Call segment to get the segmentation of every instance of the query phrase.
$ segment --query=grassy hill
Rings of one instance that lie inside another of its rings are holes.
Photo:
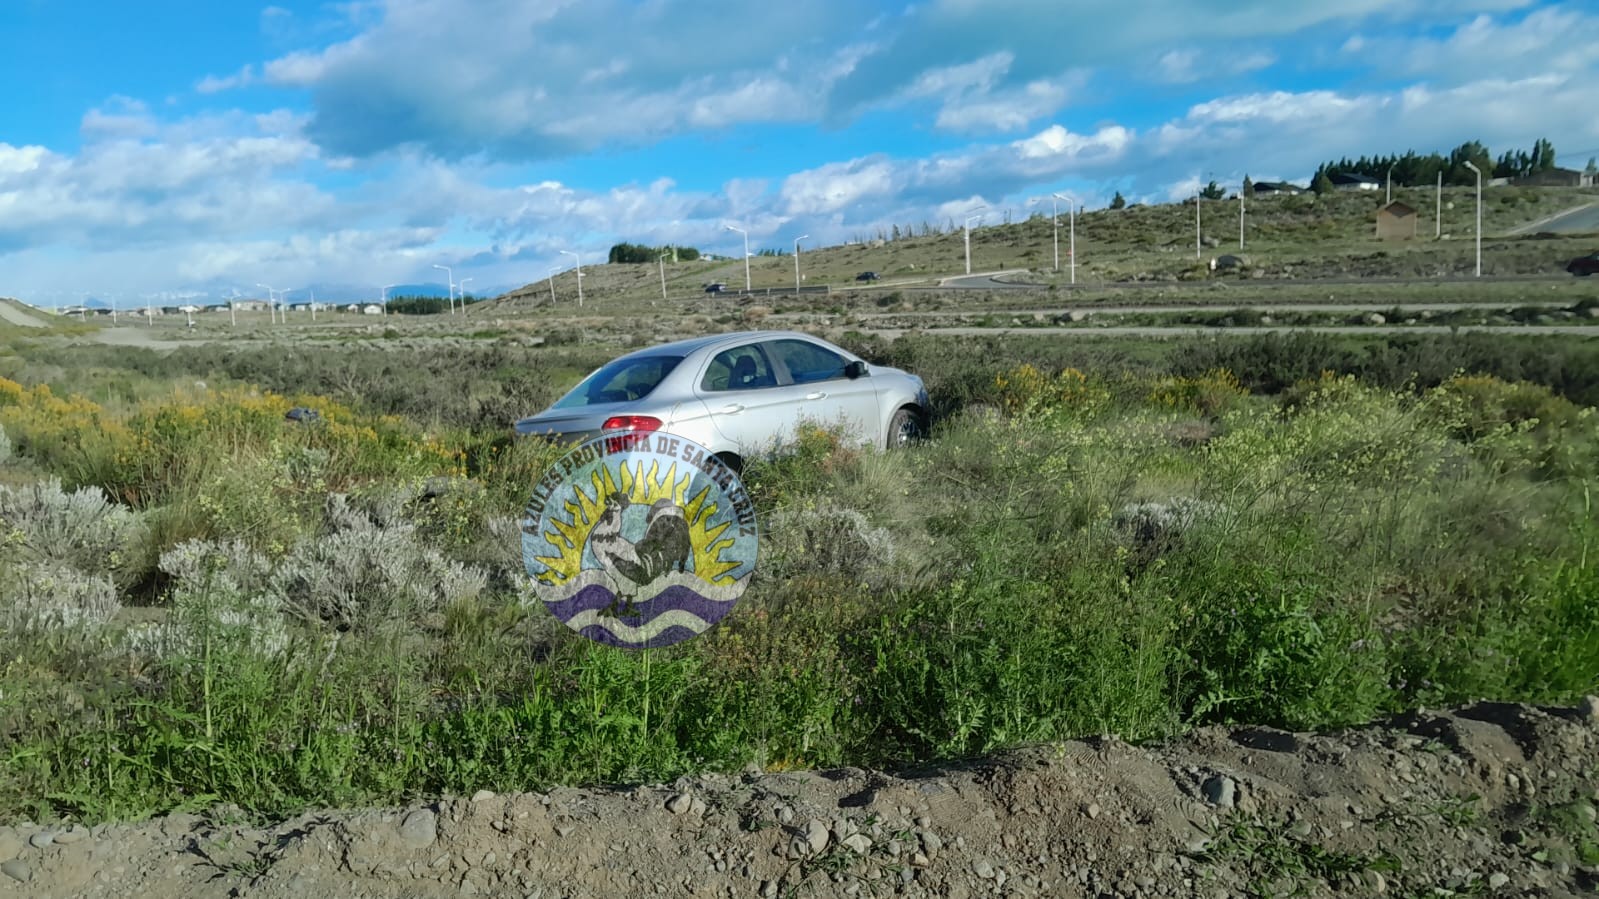
[[[1374,215],[1385,199],[1379,191],[1253,198],[1245,203],[1245,248],[1238,250],[1238,200],[1206,201],[1200,209],[1202,249],[1196,260],[1194,202],[1085,212],[1075,221],[1079,284],[1207,279],[1209,259],[1227,253],[1244,255],[1250,263],[1244,277],[1283,278],[1334,277],[1443,277],[1472,274],[1475,265],[1474,190],[1448,187],[1443,193],[1442,240],[1435,239],[1434,190],[1401,188],[1393,196],[1419,210],[1416,241],[1385,242],[1375,239]],[[1599,189],[1498,187],[1484,191],[1484,275],[1559,273],[1568,259],[1592,247],[1594,235],[1516,235],[1512,232],[1571,208],[1599,200]],[[800,258],[805,286],[849,290],[928,284],[964,271],[963,235],[957,227],[953,232],[806,250]],[[1066,284],[1069,261],[1068,217],[1062,213],[1058,231],[1063,272],[1053,273],[1052,227],[1047,215],[972,230],[972,271],[1025,270],[1024,281]],[[620,302],[642,306],[661,299],[661,271],[653,264],[603,264],[584,267],[584,306],[598,311]],[[740,260],[706,260],[666,265],[666,289],[674,305],[703,294],[704,284],[719,280],[735,291],[744,285],[744,267]],[[550,282],[542,279],[473,309],[473,315],[502,315],[551,303]],[[794,257],[752,257],[750,267],[753,288],[793,288]],[[570,270],[555,277],[555,305],[576,309],[575,277]],[[884,279],[873,286],[854,282],[856,273],[876,270]]]

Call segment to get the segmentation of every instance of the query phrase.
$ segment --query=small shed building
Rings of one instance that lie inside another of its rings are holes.
[[[1400,201],[1395,201],[1382,206],[1376,213],[1376,237],[1380,240],[1406,240],[1413,239],[1417,236],[1418,215],[1416,209]]]

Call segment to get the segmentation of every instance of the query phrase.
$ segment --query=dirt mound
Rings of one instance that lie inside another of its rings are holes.
[[[1074,896],[1403,895],[1575,896],[1599,886],[1599,828],[1594,824],[1599,765],[1599,699],[1578,710],[1485,703],[1451,712],[1417,712],[1377,726],[1324,734],[1297,734],[1262,728],[1203,729],[1165,746],[1134,747],[1112,737],[1030,748],[974,763],[890,775],[858,769],[700,777],[663,785],[505,795],[488,793],[404,808],[313,813],[270,827],[248,826],[222,811],[124,826],[0,828],[0,895],[116,897],[132,896],[379,897],[494,895],[552,897],[696,896]]]

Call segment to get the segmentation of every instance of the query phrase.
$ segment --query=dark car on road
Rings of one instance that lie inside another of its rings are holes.
[[[1599,251],[1572,259],[1566,267],[1566,271],[1577,276],[1587,276],[1599,273]]]
[[[725,284],[718,282],[706,284],[704,290],[708,293],[721,293],[725,288]]]
[[[866,271],[859,273],[856,277],[856,281],[876,281],[880,279],[880,277],[878,273],[874,271]]]

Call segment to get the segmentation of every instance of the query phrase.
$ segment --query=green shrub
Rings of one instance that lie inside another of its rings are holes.
[[[1355,610],[1333,603],[1337,588],[1310,575],[1243,563],[1185,570],[1174,601],[1193,610],[1182,629],[1190,670],[1185,697],[1185,716],[1194,723],[1254,723],[1296,729],[1349,724],[1369,720],[1387,701],[1385,658],[1378,634]]]

